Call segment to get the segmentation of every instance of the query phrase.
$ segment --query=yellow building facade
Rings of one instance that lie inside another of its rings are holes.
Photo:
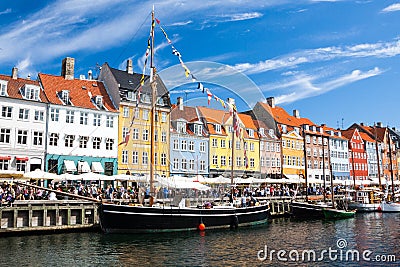
[[[304,177],[304,169],[305,171],[304,162],[304,141],[302,136],[298,132],[294,130],[288,131],[283,128],[281,137],[282,143],[282,161],[283,175],[289,178],[295,178]]]

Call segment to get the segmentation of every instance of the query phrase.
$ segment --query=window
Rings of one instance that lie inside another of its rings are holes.
[[[24,88],[25,93],[24,96],[27,99],[34,100],[38,100],[39,98],[39,88],[33,87],[32,87],[25,85]]]
[[[149,111],[145,109],[144,109],[142,113],[142,119],[144,120],[148,120],[149,118]]]
[[[93,122],[93,126],[100,126],[101,124],[101,115],[99,114],[94,114]],[[86,120],[86,123],[82,123],[82,112],[81,114],[81,124],[82,124],[86,125],[87,123],[87,116],[86,114],[86,119],[84,119],[84,121]]]
[[[217,124],[215,125],[215,129],[217,133],[221,133],[221,125]]]
[[[180,133],[186,133],[186,123],[182,122],[177,122],[177,131]]]
[[[200,163],[200,171],[205,171],[206,165],[204,160],[201,160]]]
[[[236,149],[240,150],[241,147],[240,140],[238,141],[236,141]]]
[[[43,132],[34,131],[33,134],[33,145],[38,146],[44,145],[43,144]]]
[[[25,109],[21,108],[19,110],[19,119],[24,120],[29,120],[29,109]]]
[[[213,166],[214,165],[218,165],[218,156],[214,155],[213,154],[212,161]]]
[[[248,131],[249,135],[249,137],[254,137],[254,130],[253,129],[249,129]]]
[[[114,120],[115,119],[111,116],[106,116],[106,127],[111,128],[113,128]]]
[[[69,90],[62,90],[61,93],[61,99],[63,103],[67,105],[70,104]]]
[[[194,133],[198,135],[202,135],[202,125],[196,124],[194,124]]]
[[[8,170],[9,168],[9,160],[0,160],[0,170]]]
[[[248,142],[244,142],[243,145],[244,143],[243,148],[244,146],[244,150],[248,150]]]
[[[236,166],[239,167],[241,166],[241,157],[236,157]]]
[[[101,137],[94,137],[93,140],[93,149],[100,149],[101,139]]]
[[[228,157],[228,166],[232,166],[232,161],[231,157]]]
[[[127,164],[128,162],[128,151],[124,150],[122,152],[122,157],[121,161],[123,164]]]
[[[17,144],[26,145],[27,143],[27,139],[28,131],[26,130],[18,130],[17,135]]]
[[[226,156],[221,156],[221,166],[226,166]]]
[[[161,164],[162,166],[166,166],[167,164],[167,157],[165,153],[161,153]]]
[[[164,131],[162,131],[161,136],[161,142],[166,143],[167,141],[167,133]]]
[[[212,145],[213,147],[217,147],[217,139],[213,138],[212,141]]]
[[[44,121],[44,113],[43,111],[35,110],[35,114],[34,119],[36,121]]]
[[[138,128],[134,128],[132,132],[132,139],[134,140],[138,140],[139,138],[139,129]]]
[[[187,160],[186,159],[182,159],[181,164],[181,169],[183,170],[187,170]]]
[[[122,140],[125,140],[125,138],[128,134],[129,132],[129,128],[125,127],[123,127],[122,130]]]
[[[167,113],[166,112],[162,112],[161,115],[161,122],[166,122],[167,120]]]
[[[264,157],[260,157],[260,163],[261,167],[264,167],[265,165]]]
[[[186,151],[187,149],[187,141],[186,140],[182,140],[181,143],[181,149],[182,151]]]
[[[7,106],[3,106],[2,109],[2,117],[5,118],[11,118],[12,116],[12,107]]]
[[[179,159],[178,158],[174,158],[173,163],[173,169],[179,169]]]
[[[194,141],[189,141],[188,151],[189,150],[190,151],[194,151]]]
[[[271,160],[268,156],[266,159],[266,167],[271,167],[272,164],[270,164],[274,161],[271,161]]]
[[[51,108],[50,111],[50,117],[51,121],[57,121],[58,123],[59,119],[59,109]]]
[[[49,145],[52,146],[58,146],[58,142],[59,134],[57,133],[50,133],[49,141]]]
[[[0,96],[7,96],[7,82],[3,81],[1,81],[0,84]]]
[[[132,154],[132,164],[138,164],[138,151],[133,151]]]
[[[113,150],[114,143],[114,139],[110,138],[106,138],[106,150]]]
[[[80,124],[83,125],[88,125],[88,113],[86,112],[80,112]]]
[[[66,135],[65,138],[65,147],[73,147],[73,142],[75,138],[75,136],[73,135]]]
[[[149,130],[148,129],[144,129],[142,134],[142,138],[144,141],[148,141],[149,135]]]
[[[175,150],[179,150],[179,140],[175,139],[173,141],[173,149]]]
[[[74,123],[74,111],[68,110],[66,112],[66,123],[72,123],[70,124]]]
[[[250,145],[250,151],[254,151],[254,143],[251,142]]]
[[[17,171],[21,171],[25,172],[26,168],[26,161],[24,160],[16,160],[16,167]]]
[[[132,101],[136,101],[137,99],[135,92],[131,91],[128,91],[127,94],[126,98],[128,99],[126,100]]]
[[[194,170],[194,160],[192,159],[190,160],[189,161],[189,170]]]
[[[222,139],[220,141],[221,148],[225,148],[226,146],[226,140]]]
[[[130,110],[129,107],[124,106],[123,109],[123,117],[127,118],[128,117],[129,117]]]
[[[200,152],[205,152],[206,145],[205,142],[201,142],[200,145]]]
[[[87,145],[89,137],[87,136],[80,136],[79,139],[79,148],[87,148]]]
[[[143,152],[142,155],[142,164],[144,165],[148,165],[148,152]]]
[[[254,158],[250,158],[250,167],[253,168],[255,167],[255,159]]]

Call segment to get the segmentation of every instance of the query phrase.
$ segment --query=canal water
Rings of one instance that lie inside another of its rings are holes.
[[[318,220],[310,221],[301,221],[290,218],[273,219],[266,225],[235,230],[219,230],[195,232],[141,235],[116,235],[97,233],[73,233],[0,238],[1,257],[0,266],[400,266],[400,237],[399,232],[400,214],[366,213],[368,214],[357,214],[355,218],[335,221]]]

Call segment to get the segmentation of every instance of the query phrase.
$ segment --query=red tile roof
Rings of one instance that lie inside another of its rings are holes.
[[[366,141],[370,142],[375,143],[375,140],[371,138],[368,134],[361,132],[360,131],[360,135],[363,140]]]
[[[284,108],[278,106],[272,107],[267,104],[268,103],[259,102],[264,109],[268,112],[270,112],[273,117],[277,123],[295,127],[299,127],[304,124],[312,125],[316,125],[312,121],[306,118],[297,118],[288,114]]]
[[[40,85],[38,81],[27,79],[20,78],[14,79],[10,76],[0,74],[0,80],[3,80],[8,82],[7,87],[7,91],[8,97],[18,99],[24,99],[21,94],[20,92],[20,88],[22,88],[25,84],[38,86],[40,88]],[[40,89],[40,91],[39,97],[42,103],[43,102],[47,102],[47,99],[42,89]]]
[[[38,78],[42,85],[45,93],[50,103],[54,104],[63,105],[62,101],[60,99],[57,94],[64,90],[69,90],[70,98],[73,106],[78,107],[96,110],[99,110],[96,106],[92,101],[95,96],[103,96],[103,101],[104,107],[108,110],[114,112],[119,112],[114,106],[105,88],[103,83],[98,81],[92,80],[82,80],[78,79],[68,80],[64,79],[64,77],[45,74],[39,74],[39,78]]]

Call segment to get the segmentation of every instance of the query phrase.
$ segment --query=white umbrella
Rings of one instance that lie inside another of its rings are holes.
[[[91,181],[99,181],[114,180],[113,176],[109,176],[97,173],[89,172],[88,173],[84,173],[79,175],[75,175],[77,176],[77,180],[82,179],[82,180]]]
[[[25,178],[32,179],[56,179],[60,178],[58,174],[46,172],[39,169],[36,169],[36,170],[29,172],[24,173],[23,177]]]

